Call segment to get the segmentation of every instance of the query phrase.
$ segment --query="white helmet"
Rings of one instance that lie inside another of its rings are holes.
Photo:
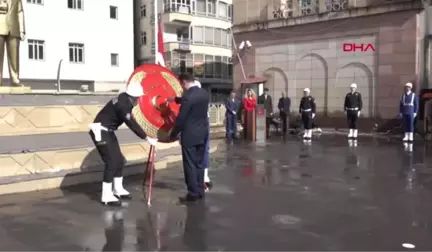
[[[353,83],[349,86],[352,88],[357,88],[357,84],[355,83]]]
[[[413,86],[411,82],[409,82],[405,84],[405,88],[406,87],[412,88]]]
[[[201,83],[197,80],[195,80],[194,83],[194,85],[198,86],[200,89],[202,87]]]
[[[130,82],[126,89],[126,92],[129,96],[134,97],[140,97],[144,95],[144,92],[142,87],[140,83],[136,82]]]
[[[306,88],[302,91],[310,93],[310,89],[308,88]]]

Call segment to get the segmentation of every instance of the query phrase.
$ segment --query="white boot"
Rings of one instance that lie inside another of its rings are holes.
[[[353,129],[349,129],[349,131],[348,138],[352,138],[353,136]]]
[[[358,131],[359,130],[355,129],[353,131],[353,138],[355,138],[356,139],[358,135]]]
[[[205,183],[209,183],[210,181],[210,179],[208,173],[208,168],[205,168],[204,173],[204,181]]]
[[[118,198],[114,196],[113,192],[112,183],[104,182],[103,181],[102,188],[101,202],[106,205],[121,205],[121,204]]]
[[[408,141],[412,141],[410,142],[414,141],[414,134],[415,133],[412,132],[408,133]]]
[[[405,142],[409,140],[409,138],[408,133],[404,133],[404,136],[403,141]]]
[[[114,195],[123,199],[130,199],[131,197],[130,193],[126,190],[124,189],[123,184],[123,177],[115,177],[114,180],[114,188],[113,193]]]

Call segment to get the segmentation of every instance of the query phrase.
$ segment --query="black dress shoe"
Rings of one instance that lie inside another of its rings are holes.
[[[195,196],[187,195],[183,197],[180,197],[179,199],[181,203],[184,203],[191,202],[195,202],[201,199],[202,199],[203,196]]]
[[[113,195],[119,199],[124,200],[131,200],[132,198],[133,197],[129,194],[127,195]]]

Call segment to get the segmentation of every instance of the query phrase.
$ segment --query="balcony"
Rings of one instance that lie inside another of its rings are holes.
[[[162,20],[163,24],[174,24],[182,26],[189,26],[192,21],[193,16],[192,15],[190,6],[186,5],[174,5],[172,6],[165,6],[164,8],[164,12],[162,16]]]
[[[165,51],[177,51],[183,53],[188,53],[191,51],[190,46],[190,41],[186,39],[179,39],[175,40],[169,40],[165,41],[164,46]]]

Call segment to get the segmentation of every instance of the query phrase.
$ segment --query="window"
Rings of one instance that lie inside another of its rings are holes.
[[[205,14],[206,12],[206,1],[204,0],[198,0],[196,1],[197,5],[196,12],[199,14]]]
[[[68,8],[70,9],[83,10],[83,0],[68,0]]]
[[[147,33],[145,32],[141,32],[141,45],[147,45]]]
[[[204,55],[202,54],[194,54],[194,75],[200,77],[202,77],[204,74],[204,67],[205,69],[204,62]]]
[[[196,26],[194,27],[193,28],[193,41],[196,43],[203,43],[204,41],[204,27]]]
[[[118,19],[118,7],[114,6],[110,6],[110,18],[113,19]]]
[[[140,16],[143,17],[141,18],[146,17],[146,5],[142,5],[140,8]]]
[[[207,5],[207,14],[211,16],[216,16],[215,3],[215,1],[213,0],[208,0]]]
[[[205,77],[209,77],[212,78],[214,73],[213,69],[214,65],[213,56],[209,55],[206,55],[205,58]]]
[[[34,4],[43,5],[43,0],[27,0],[27,4],[28,3]]]
[[[213,44],[214,42],[214,28],[210,27],[205,27],[205,43],[208,44]]]
[[[218,28],[214,29],[214,45],[216,45],[221,46],[222,30],[223,29],[219,29]]]
[[[221,30],[221,45],[225,47],[227,46],[227,41],[228,37],[227,34],[227,30]]]
[[[228,76],[228,57],[222,57],[222,78],[227,78]]]
[[[223,2],[219,2],[218,11],[218,16],[222,18],[227,18],[228,16],[228,4]]]
[[[233,71],[232,58],[228,58],[228,77],[232,77],[233,73]]]
[[[233,15],[233,6],[234,5],[230,4],[228,6],[228,18],[231,19],[232,19]]]
[[[44,60],[44,49],[45,41],[41,40],[33,40],[29,39],[28,42],[28,58],[32,60]]]
[[[72,63],[84,63],[84,44],[78,43],[69,43],[69,61]]]
[[[111,66],[119,66],[119,55],[114,53],[112,53],[111,56]]]
[[[227,30],[227,47],[231,48],[232,46],[232,42],[231,31],[229,30]]]
[[[218,78],[222,77],[222,57],[220,56],[215,56],[214,71],[214,77]]]

